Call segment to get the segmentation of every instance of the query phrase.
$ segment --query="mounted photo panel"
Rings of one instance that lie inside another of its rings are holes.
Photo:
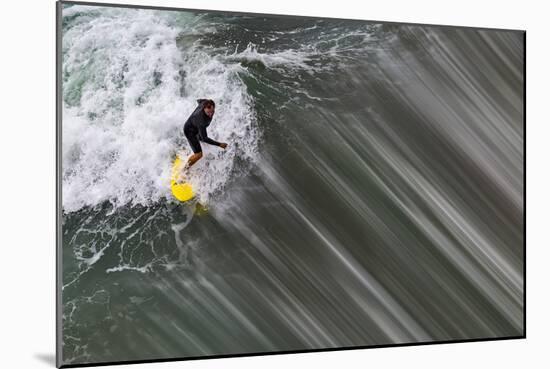
[[[57,4],[57,365],[62,367],[256,355],[525,338],[525,31],[279,15],[62,1]]]

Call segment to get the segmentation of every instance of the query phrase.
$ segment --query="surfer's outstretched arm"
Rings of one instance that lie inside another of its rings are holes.
[[[221,146],[221,143],[214,140],[208,137],[207,134],[206,128],[204,125],[200,125],[199,128],[199,139],[203,142],[213,145],[217,146]]]

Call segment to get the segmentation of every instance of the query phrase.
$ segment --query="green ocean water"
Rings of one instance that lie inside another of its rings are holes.
[[[174,358],[519,336],[524,332],[524,225],[523,34],[519,32],[372,23],[355,21],[69,6],[63,10],[62,225],[62,363],[73,364]],[[168,182],[171,157],[190,153],[180,131],[197,98],[212,97],[218,104],[208,135],[229,143],[228,151],[205,146],[205,156],[192,172],[199,197],[190,204],[179,204],[170,197]]]

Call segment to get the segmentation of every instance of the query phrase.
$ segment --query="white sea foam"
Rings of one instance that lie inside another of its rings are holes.
[[[147,205],[165,198],[170,198],[169,182],[171,157],[177,148],[184,157],[191,154],[184,139],[182,147],[175,144],[185,121],[196,105],[196,98],[213,98],[217,103],[217,110],[208,134],[215,139],[230,143],[226,151],[203,144],[205,156],[192,171],[192,180],[202,201],[207,203],[211,196],[222,189],[234,167],[236,155],[246,160],[254,158],[257,146],[257,131],[254,127],[253,104],[237,74],[244,71],[236,64],[224,63],[217,57],[210,56],[193,45],[183,50],[176,45],[176,37],[185,34],[196,34],[196,30],[180,24],[195,24],[190,13],[176,15],[189,17],[189,22],[173,22],[174,13],[164,13],[147,10],[104,8],[74,6],[64,10],[63,17],[71,16],[63,32],[63,74],[62,167],[63,181],[62,186],[64,211],[69,212],[108,201],[115,205],[136,204]]]
[[[240,52],[235,52],[227,57],[228,60],[240,61],[245,60],[251,62],[255,61],[260,62],[269,68],[287,71],[292,71],[293,68],[298,68],[308,70],[320,69],[308,62],[311,62],[311,57],[316,54],[303,50],[297,50],[289,49],[277,52],[259,52],[256,44],[249,43],[246,48],[246,49]]]
[[[238,44],[233,52],[228,55],[226,60],[255,62],[259,62],[268,68],[273,69],[288,75],[300,70],[304,70],[311,74],[323,71],[332,71],[336,68],[345,65],[337,58],[350,57],[354,54],[358,57],[364,57],[364,52],[371,49],[371,43],[379,27],[369,26],[361,29],[346,30],[336,27],[326,34],[322,32],[309,42],[305,42],[298,47],[281,50],[270,50],[265,47],[249,42],[244,50],[237,52]],[[301,28],[288,32],[273,31],[274,34],[282,34],[289,38],[289,42],[299,33],[306,33],[319,27],[313,26],[308,28]],[[276,37],[269,40],[280,39]],[[325,62],[319,62],[324,58]],[[326,58],[330,58],[330,63]]]

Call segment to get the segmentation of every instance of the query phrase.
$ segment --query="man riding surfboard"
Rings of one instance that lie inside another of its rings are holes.
[[[227,144],[216,141],[208,137],[206,129],[211,123],[215,110],[215,104],[213,100],[209,99],[198,99],[197,101],[198,105],[194,111],[189,117],[185,123],[183,129],[185,135],[193,152],[193,154],[189,157],[185,166],[185,170],[189,169],[195,163],[202,158],[202,149],[200,143],[200,141],[213,145],[218,146],[225,150]]]

